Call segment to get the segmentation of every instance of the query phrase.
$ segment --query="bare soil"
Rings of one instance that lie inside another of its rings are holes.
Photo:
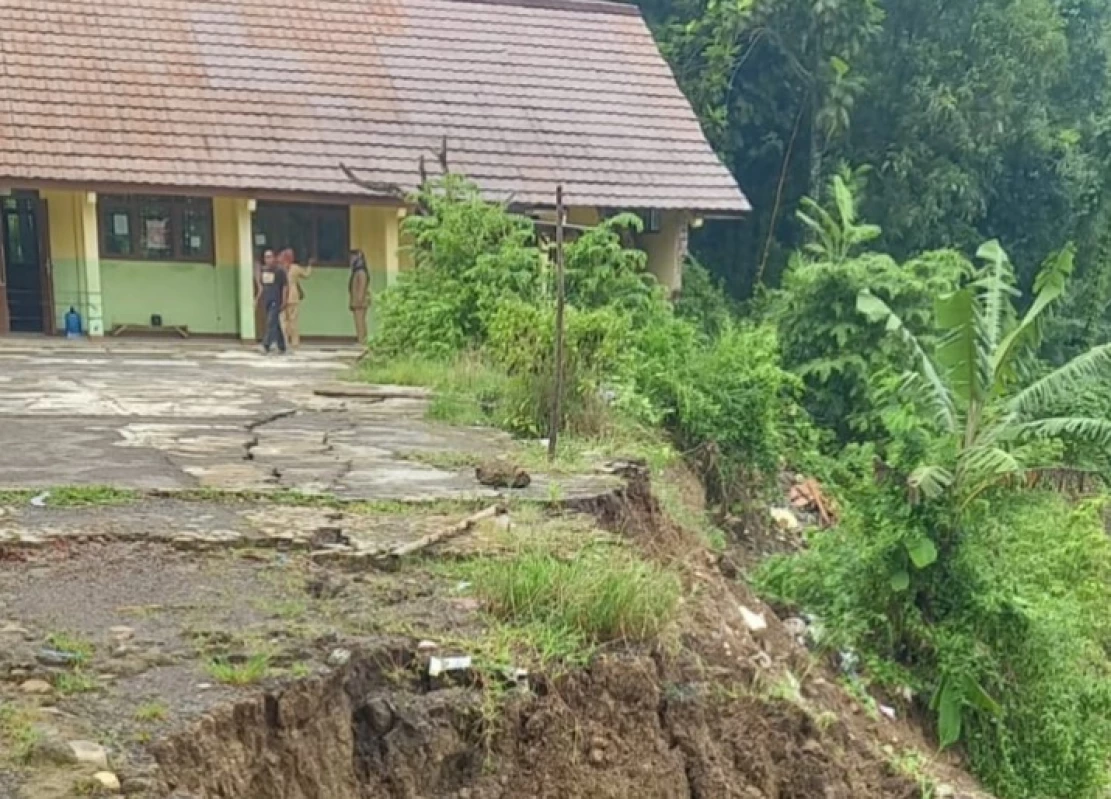
[[[915,751],[927,772],[953,787],[950,796],[978,796],[953,763],[938,761],[902,707],[897,721],[870,718],[840,686],[833,671],[805,649],[741,583],[727,577],[701,542],[664,516],[645,482],[631,469],[627,488],[553,514],[528,507],[511,508],[510,523],[492,522],[387,572],[345,559],[319,560],[303,549],[260,548],[248,535],[197,552],[175,548],[172,541],[113,540],[108,509],[97,512],[98,542],[65,536],[32,549],[10,545],[0,551],[0,667],[0,704],[18,713],[36,741],[92,739],[105,745],[126,793],[153,799],[494,799],[501,797],[817,799],[913,799],[921,787],[893,765]],[[587,546],[627,546],[680,570],[687,588],[678,623],[653,646],[608,646],[585,669],[535,671],[519,684],[478,667],[449,680],[428,677],[429,641],[437,655],[483,655],[482,642],[495,624],[448,565],[456,558],[494,557],[537,543],[570,558]],[[0,752],[0,798],[51,799],[74,796],[87,770],[23,760],[8,735],[8,752]],[[62,631],[94,647],[89,661],[79,667],[46,665],[40,657]],[[239,687],[220,683],[212,663],[243,664],[262,654],[269,664],[259,682]],[[20,685],[76,672],[93,679],[88,693],[26,694]],[[419,510],[376,515],[374,529],[411,528]],[[217,519],[227,511],[197,502],[174,511]],[[422,528],[461,518],[439,508],[424,512]],[[767,629],[752,630],[741,607],[765,617]],[[288,511],[260,505],[268,519]]]

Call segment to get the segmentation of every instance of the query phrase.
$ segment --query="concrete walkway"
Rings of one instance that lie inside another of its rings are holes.
[[[241,345],[185,342],[70,342],[46,339],[0,338],[0,488],[41,488],[66,485],[106,485],[143,490],[192,489],[327,492],[342,498],[415,500],[476,497],[487,493],[468,470],[440,470],[413,460],[414,453],[459,452],[484,456],[505,452],[511,445],[507,437],[495,431],[446,427],[424,420],[426,401],[404,397],[380,401],[354,397],[329,398],[316,395],[313,389],[336,381],[358,352],[351,348],[307,348],[294,356],[262,356],[257,350]],[[589,476],[576,480],[561,480],[561,495],[595,492],[609,487],[605,479]],[[541,475],[529,492],[535,497],[546,496],[547,484]]]

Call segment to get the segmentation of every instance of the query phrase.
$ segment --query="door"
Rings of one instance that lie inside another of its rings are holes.
[[[45,275],[46,269],[42,244],[43,240],[39,219],[40,200],[34,196],[17,195],[0,199],[0,235],[2,239],[4,288],[6,317],[5,332],[48,332],[45,304],[48,298]]]

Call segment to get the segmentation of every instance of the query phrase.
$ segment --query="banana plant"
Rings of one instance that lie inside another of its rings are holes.
[[[1098,346],[1023,386],[1020,365],[1039,346],[1047,310],[1061,297],[1073,269],[1074,251],[1071,245],[1047,259],[1035,281],[1033,302],[1023,315],[1016,313],[1013,266],[998,241],[985,242],[976,255],[982,265],[963,288],[939,298],[935,304],[936,325],[943,338],[931,354],[882,300],[865,289],[858,297],[857,310],[902,340],[914,355],[915,367],[904,376],[904,385],[928,411],[934,426],[953,445],[941,449],[952,454],[943,462],[920,463],[909,475],[908,486],[912,500],[950,498],[959,512],[986,490],[1002,484],[1026,485],[1046,476],[1057,477],[1072,470],[1047,455],[1046,441],[1072,441],[1111,446],[1111,419],[1053,415],[1053,408],[1111,371],[1111,343]]]
[[[829,190],[833,205],[832,210],[827,210],[815,199],[804,197],[801,201],[802,209],[796,212],[797,218],[812,232],[812,240],[805,245],[805,251],[822,260],[837,263],[845,261],[857,247],[879,237],[882,231],[877,225],[858,223],[855,196],[845,174],[835,174],[831,180]]]

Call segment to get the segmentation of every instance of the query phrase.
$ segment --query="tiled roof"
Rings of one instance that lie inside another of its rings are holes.
[[[348,195],[361,193],[338,168],[344,162],[370,181],[415,187],[421,153],[432,168],[445,135],[450,168],[469,175],[494,197],[510,195],[523,204],[552,204],[556,182],[564,182],[569,204],[668,208],[733,213],[749,207],[732,177],[712,151],[641,17],[631,7],[585,0],[103,0],[0,0],[0,185],[52,181],[252,192]]]

